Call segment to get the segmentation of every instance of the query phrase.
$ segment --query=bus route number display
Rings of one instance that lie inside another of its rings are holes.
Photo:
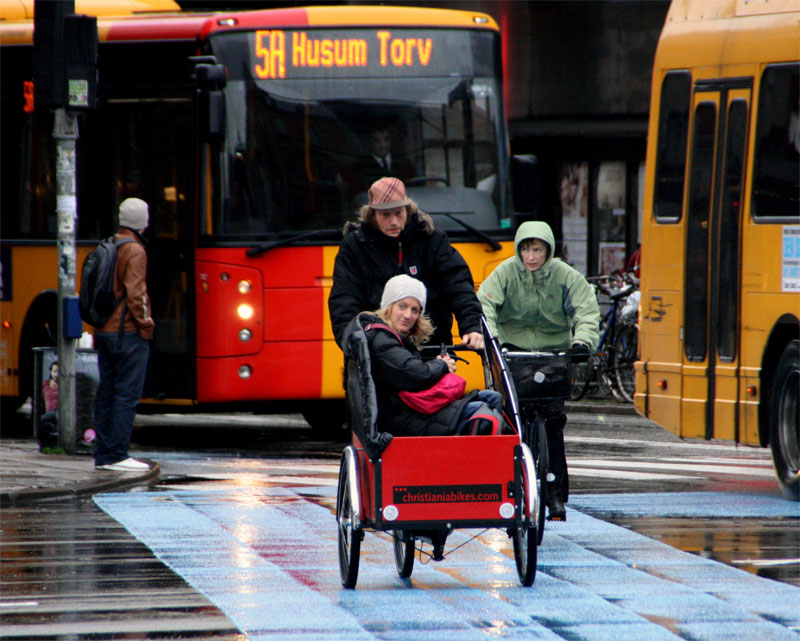
[[[370,37],[364,37],[364,32],[359,32],[357,37],[335,37],[327,32],[324,36],[316,32],[273,30],[259,30],[255,32],[253,74],[259,79],[279,79],[295,77],[308,71],[360,70],[386,71],[400,69],[410,70],[429,67],[435,54],[433,38],[410,35],[398,36],[387,30],[372,31]]]

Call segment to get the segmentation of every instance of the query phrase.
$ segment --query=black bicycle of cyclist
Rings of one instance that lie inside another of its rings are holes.
[[[503,350],[503,356],[512,375],[519,405],[523,430],[523,439],[533,454],[537,476],[537,488],[539,492],[539,544],[542,540],[545,518],[544,510],[547,503],[548,484],[555,480],[549,468],[549,450],[545,422],[547,405],[553,401],[569,398],[571,382],[570,371],[572,362],[580,362],[588,359],[588,355],[584,357],[572,357],[571,351],[528,351],[506,346]]]

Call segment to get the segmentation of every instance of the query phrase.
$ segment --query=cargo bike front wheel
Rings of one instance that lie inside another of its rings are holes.
[[[535,468],[530,450],[524,443],[521,447],[521,476],[519,485],[520,493],[518,504],[519,512],[515,531],[513,535],[513,546],[516,566],[520,582],[523,586],[528,587],[532,585],[535,579],[537,564],[537,548],[541,539],[539,533],[544,522],[539,517],[540,511],[541,497],[537,496],[535,489],[537,482]]]
[[[364,533],[361,527],[356,458],[355,450],[350,446],[343,451],[341,460],[337,498],[338,552],[342,586],[353,589],[356,584],[358,575],[360,555],[360,548]]]

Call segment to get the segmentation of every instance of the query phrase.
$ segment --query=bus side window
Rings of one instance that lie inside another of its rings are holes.
[[[800,214],[800,115],[798,81],[800,70],[798,63],[767,66],[761,79],[757,114],[753,188],[751,209],[754,217],[776,217],[797,219]]]
[[[659,121],[653,209],[655,219],[661,222],[677,222],[681,218],[683,198],[689,123],[689,115],[691,92],[691,74],[687,71],[675,71],[666,74],[662,83],[659,113]]]

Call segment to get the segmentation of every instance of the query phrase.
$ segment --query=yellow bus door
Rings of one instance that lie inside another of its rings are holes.
[[[699,80],[695,87],[692,126],[692,144],[689,173],[689,190],[686,208],[685,263],[684,269],[683,380],[681,411],[681,436],[739,440],[738,398],[739,394],[739,280],[742,189],[744,178],[747,131],[752,81],[749,77],[719,80]]]

